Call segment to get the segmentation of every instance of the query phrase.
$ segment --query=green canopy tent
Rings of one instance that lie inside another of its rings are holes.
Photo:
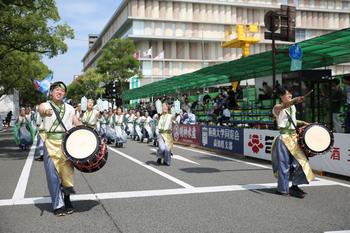
[[[128,90],[123,93],[123,100],[129,100],[169,94],[179,91],[185,91],[200,87],[206,87],[230,82],[262,77],[272,75],[272,67],[271,60],[272,52],[268,51],[262,53],[253,55],[243,58],[215,65],[198,70],[194,72],[172,77],[164,80],[145,85],[139,88]],[[298,43],[303,52],[303,69],[312,69],[350,62],[350,28],[348,28],[307,40]],[[290,44],[277,48],[276,63],[276,74],[280,73],[290,71],[290,66],[291,60],[288,55],[288,51]]]

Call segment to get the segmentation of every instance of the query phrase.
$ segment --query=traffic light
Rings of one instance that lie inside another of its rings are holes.
[[[108,99],[115,98],[117,93],[116,88],[116,84],[113,82],[111,82],[105,85],[105,92],[103,96],[103,97]]]

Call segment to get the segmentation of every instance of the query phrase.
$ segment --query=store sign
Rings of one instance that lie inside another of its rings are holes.
[[[201,145],[208,148],[224,150],[230,151],[234,153],[243,154],[243,129],[239,128],[232,128],[216,126],[202,126],[201,129]]]
[[[332,149],[328,152],[322,155],[318,155],[311,158],[309,161],[312,168],[318,170],[338,174],[346,176],[350,176],[350,134],[346,134],[334,133],[334,144]]]
[[[271,155],[272,145],[274,138],[280,133],[277,131],[268,130],[252,129],[244,129],[244,155],[257,158],[271,161]]]
[[[175,142],[190,144],[200,145],[200,127],[199,125],[175,124],[173,126],[173,137]]]

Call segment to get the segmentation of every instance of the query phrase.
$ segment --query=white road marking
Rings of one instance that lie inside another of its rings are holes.
[[[173,182],[178,184],[183,187],[188,188],[193,188],[195,187],[182,181],[155,168],[128,155],[114,148],[110,147],[108,147],[109,149],[122,156],[144,167],[168,179]]]
[[[218,155],[205,151],[198,150],[184,147],[182,146],[174,145],[174,147],[177,147],[181,149],[197,152],[202,154],[209,155],[216,157],[221,158],[232,161],[248,164],[254,166],[260,167],[268,169],[272,169],[272,168],[268,166],[262,165],[255,163],[247,162],[230,158],[228,157]],[[318,176],[316,179],[326,182],[331,182],[334,184],[332,185],[337,185],[345,187],[350,188],[350,184],[340,183],[342,182],[333,181],[328,179],[322,178]]]
[[[74,201],[96,200],[115,199],[133,198],[150,197],[162,196],[175,195],[194,194],[207,193],[230,192],[241,191],[253,190],[268,189],[272,189],[276,188],[276,183],[262,183],[260,184],[231,185],[223,186],[213,186],[203,187],[183,188],[167,189],[153,190],[135,191],[115,192],[102,193],[90,194],[84,194],[72,195],[71,198]],[[31,198],[26,198],[19,200],[15,202],[11,199],[0,200],[0,206],[23,205],[38,204],[51,203],[51,199],[48,197],[35,197]],[[308,185],[305,185],[305,187],[309,187],[337,185],[337,183],[330,181],[326,181],[318,180],[312,182]]]
[[[30,173],[31,168],[33,161],[37,143],[37,137],[35,137],[31,148],[27,158],[21,174],[14,192],[12,199],[14,202],[16,201],[24,198],[27,185]]]
[[[339,231],[329,231],[323,233],[350,233],[350,230],[343,230]]]
[[[186,162],[198,165],[201,165],[198,163],[193,161],[179,155],[175,155],[175,153],[172,157],[172,159],[175,159]],[[156,149],[149,149],[156,152],[158,150]]]
[[[255,163],[242,161],[242,160],[235,159],[223,156],[222,156],[205,151],[198,150],[184,147],[182,146],[174,145],[174,147],[178,147],[178,148],[195,152],[207,155],[210,155],[215,157],[224,159],[240,163],[244,163],[245,164],[254,166],[269,169],[273,169],[269,166],[267,166]]]

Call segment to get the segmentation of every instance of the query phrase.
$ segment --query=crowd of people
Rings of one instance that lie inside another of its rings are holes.
[[[75,192],[73,178],[74,164],[65,154],[62,148],[64,137],[68,131],[76,126],[84,125],[95,130],[101,138],[102,143],[113,144],[117,147],[122,147],[129,140],[152,142],[158,147],[156,159],[156,163],[170,166],[173,147],[172,125],[176,123],[181,124],[196,124],[196,111],[208,111],[208,113],[218,114],[218,120],[220,124],[230,119],[230,110],[238,108],[237,101],[241,94],[240,88],[235,92],[231,89],[220,88],[217,96],[212,98],[207,91],[202,94],[198,93],[198,99],[191,104],[186,94],[182,96],[180,109],[176,104],[174,99],[169,99],[164,96],[162,100],[154,103],[147,103],[142,102],[132,109],[127,110],[120,107],[113,109],[103,109],[90,98],[85,106],[79,104],[74,107],[62,101],[67,89],[65,84],[61,82],[56,82],[51,85],[49,101],[42,103],[33,110],[29,108],[21,108],[14,129],[15,139],[21,150],[27,150],[36,136],[39,143],[39,156],[36,160],[43,160],[54,214],[60,216],[73,213],[74,209],[69,196]],[[283,195],[292,195],[301,198],[306,194],[297,186],[301,184],[307,184],[314,178],[305,156],[296,142],[296,126],[309,124],[303,121],[296,121],[296,109],[294,105],[304,101],[303,97],[292,98],[292,94],[287,90],[281,89],[277,94],[281,100],[281,104],[276,104],[272,111],[276,118],[280,134],[273,146],[272,153],[273,167],[278,180],[277,193]],[[339,90],[339,82],[334,81],[333,92],[334,98],[334,112],[338,112],[340,102],[343,96],[343,92]],[[345,120],[345,130],[349,130],[350,110],[350,78],[345,78],[347,103],[348,108]],[[293,187],[288,188],[288,182],[291,178]],[[294,175],[290,175],[289,170],[294,169]]]

